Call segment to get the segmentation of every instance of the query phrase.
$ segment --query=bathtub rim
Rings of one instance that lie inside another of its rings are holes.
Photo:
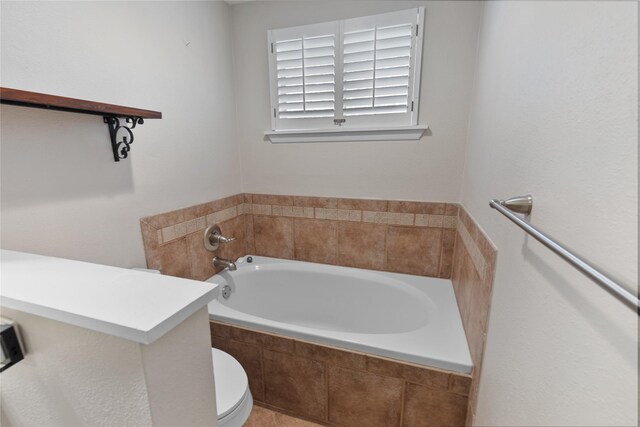
[[[445,320],[455,324],[446,325],[452,329],[448,337],[453,341],[443,348],[428,348],[426,356],[424,346],[430,344],[420,341],[421,335],[430,332],[426,329],[437,328],[437,324],[424,327],[408,332],[388,334],[363,334],[329,331],[290,324],[264,318],[237,310],[220,303],[221,296],[209,303],[208,307],[210,320],[291,338],[357,352],[365,353],[426,367],[470,375],[474,369],[467,340],[451,280],[431,277],[356,268],[252,255],[239,258],[238,269],[242,268],[247,257],[253,257],[255,266],[261,261],[268,263],[303,263],[337,270],[360,271],[391,277],[395,279],[424,282],[422,291],[427,292],[427,287],[436,286],[445,286],[448,291],[438,290],[447,293],[445,303],[449,306],[440,311],[446,312]],[[224,277],[218,274],[205,281],[219,284]],[[454,356],[441,354],[454,351]],[[416,349],[415,338],[420,342]],[[403,351],[394,350],[398,345]]]

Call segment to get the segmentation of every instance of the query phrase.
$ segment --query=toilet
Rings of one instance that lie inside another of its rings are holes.
[[[230,355],[218,349],[212,348],[212,359],[214,370],[218,426],[223,427],[241,427],[247,420],[251,412],[253,405],[253,400],[249,388],[247,375],[238,361]]]

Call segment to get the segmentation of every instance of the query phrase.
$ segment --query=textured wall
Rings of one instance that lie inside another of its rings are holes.
[[[101,117],[6,106],[2,107],[1,177],[2,181],[2,248],[10,249],[126,267],[145,265],[137,219],[155,212],[165,211],[240,192],[240,175],[235,136],[232,85],[231,35],[229,6],[221,2],[1,2],[1,86],[163,111],[163,120],[148,120],[136,130],[130,158],[119,163],[113,163],[107,127]]]
[[[152,424],[140,346],[136,343],[100,333],[8,309],[2,307],[2,315],[15,320],[19,324],[27,354],[23,360],[2,373],[2,413],[9,426],[44,425],[53,426],[92,425],[98,426],[115,425],[128,425],[143,426]]]
[[[434,201],[458,201],[471,90],[481,4],[476,2],[336,1],[259,1],[239,4],[232,7],[234,55],[237,103],[237,136],[242,155],[243,191],[254,193]],[[300,25],[417,7],[426,6],[419,124],[429,124],[432,133],[418,141],[401,141],[274,144],[264,140],[263,132],[271,128],[267,52],[267,29]]]
[[[207,310],[205,306],[153,343],[145,345],[93,331],[2,307],[2,314],[18,323],[26,351],[25,358],[2,374],[2,426],[77,426],[81,425],[102,426],[170,426],[183,425],[188,426],[215,425],[217,418]]]
[[[586,278],[488,206],[488,199],[531,192],[535,198],[531,222],[627,283],[637,283],[638,125],[638,14],[636,2],[486,2],[482,26],[463,190],[462,203],[499,249],[476,422],[480,425],[637,425],[638,417],[637,314]]]

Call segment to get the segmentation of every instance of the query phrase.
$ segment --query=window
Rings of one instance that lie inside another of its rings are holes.
[[[386,130],[417,126],[417,120],[424,9],[416,8],[391,13],[268,31],[272,119],[272,134],[282,131],[312,132],[317,131],[360,131],[373,128]]]

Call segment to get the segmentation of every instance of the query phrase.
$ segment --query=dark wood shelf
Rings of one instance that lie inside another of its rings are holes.
[[[39,108],[110,117],[136,117],[144,119],[162,119],[162,112],[129,107],[84,100],[20,90],[2,87],[0,90],[0,103],[33,108]]]

